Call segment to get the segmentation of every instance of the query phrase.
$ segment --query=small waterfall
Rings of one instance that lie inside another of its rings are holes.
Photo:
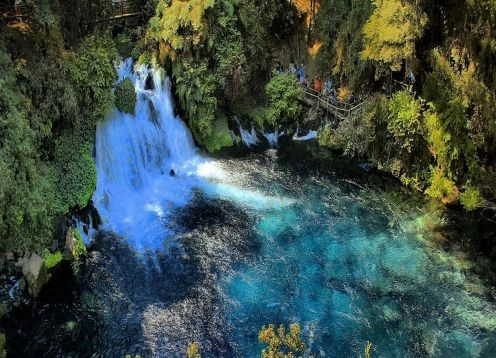
[[[298,141],[304,141],[313,139],[317,138],[317,131],[313,130],[309,130],[308,134],[307,134],[303,136],[298,136],[297,133],[293,136],[293,140]]]
[[[250,131],[248,131],[242,127],[240,122],[238,118],[235,118],[236,123],[237,122],[239,129],[242,141],[245,146],[250,147],[254,145],[258,144],[259,140],[256,133],[255,129],[253,125],[252,126]]]
[[[267,140],[270,146],[273,147],[277,147],[278,145],[278,139],[286,133],[283,131],[280,132],[276,130],[275,132],[271,133],[270,133],[263,131],[262,133]]]

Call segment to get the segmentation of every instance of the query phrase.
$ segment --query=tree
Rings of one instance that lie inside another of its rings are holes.
[[[419,39],[423,33],[427,23],[427,17],[417,6],[413,5],[407,0],[373,0],[374,10],[363,29],[365,40],[365,47],[361,54],[362,59],[371,60],[393,71],[397,71],[401,69],[402,61],[412,59],[415,53],[415,41]]]
[[[283,124],[289,124],[295,121],[299,116],[302,108],[300,103],[303,93],[303,89],[295,80],[293,75],[289,74],[275,74],[266,86],[266,93],[270,103],[263,114],[264,121],[273,126],[277,126]]]
[[[214,6],[216,0],[193,0],[189,1],[173,0],[169,1],[165,0],[160,0],[157,5],[156,10],[156,15],[150,20],[149,27],[148,36],[159,43],[160,55],[161,59],[170,59],[175,60],[179,55],[193,52],[193,46],[197,46],[202,41],[208,25],[204,16],[206,10]]]

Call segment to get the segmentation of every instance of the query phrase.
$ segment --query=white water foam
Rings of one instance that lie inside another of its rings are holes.
[[[296,134],[293,136],[293,140],[298,141],[304,141],[313,139],[317,138],[317,131],[311,130],[309,130],[308,134],[305,135],[301,137]]]

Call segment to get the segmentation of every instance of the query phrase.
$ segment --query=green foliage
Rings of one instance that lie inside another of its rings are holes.
[[[362,35],[362,28],[372,12],[372,6],[370,0],[356,0],[352,1],[334,0],[322,2],[321,9],[317,14],[316,23],[317,38],[322,42],[322,46],[318,59],[322,73],[331,73],[339,79],[341,83],[355,89],[360,89],[365,88],[373,74],[371,64],[361,59],[360,54],[364,45],[364,39]]]
[[[366,23],[363,29],[365,40],[365,47],[361,55],[362,58],[374,61],[394,71],[400,70],[402,64],[402,60],[413,58],[415,51],[415,43],[422,35],[428,21],[427,17],[418,7],[418,3],[412,4],[408,1],[396,0],[373,0],[372,2],[375,7],[374,11]]]
[[[106,117],[114,106],[114,96],[112,91],[113,85],[117,77],[113,64],[114,59],[118,56],[112,40],[104,37],[92,36],[88,36],[82,43],[76,55],[69,56],[66,62],[66,66],[71,79],[76,86],[79,103],[80,108],[85,109],[84,115],[88,116],[94,124]]]
[[[427,188],[425,192],[430,196],[434,198],[441,199],[447,198],[449,194],[453,192],[454,188],[454,182],[445,177],[445,175],[441,169],[433,168],[431,173],[430,184],[429,188]]]
[[[389,99],[384,95],[377,94],[368,98],[364,105],[364,110],[363,121],[367,127],[371,129],[370,141],[368,147],[368,156],[374,161],[378,163],[383,163],[389,161],[391,156],[390,154],[394,152],[396,145],[393,137],[388,130],[388,117]]]
[[[372,134],[371,129],[366,121],[362,121],[359,117],[351,116],[338,123],[339,124],[334,133],[334,140],[337,146],[343,149],[343,154],[352,157],[364,157],[367,153],[368,146],[372,139]]]
[[[0,207],[2,207],[0,225],[0,250],[4,252],[11,250],[22,250],[42,247],[49,242],[53,223],[49,205],[49,198],[46,193],[49,189],[49,182],[43,179],[43,175],[46,171],[45,166],[37,162],[37,153],[34,141],[35,133],[30,127],[28,119],[29,101],[21,94],[15,92],[16,87],[15,83],[14,68],[6,52],[0,47],[0,174]]]
[[[56,199],[54,209],[57,214],[62,214],[66,213],[73,208],[81,208],[86,206],[96,186],[96,167],[91,154],[91,146],[85,138],[81,138],[75,135],[65,134],[57,142],[55,150],[55,159],[53,163],[53,179],[55,182],[56,194]]]
[[[6,356],[6,345],[7,347],[6,337],[4,333],[0,333],[0,356],[1,358],[5,358]]]
[[[215,0],[193,0],[189,1],[173,0],[159,0],[156,9],[156,15],[150,20],[149,27],[148,36],[160,44],[160,55],[162,59],[168,58],[175,59],[179,54],[191,52],[194,45],[199,45],[204,36],[205,31],[208,25],[205,20],[204,15],[206,10],[213,7]]]
[[[217,100],[214,95],[215,85],[215,78],[208,69],[206,62],[194,63],[184,62],[181,64],[176,64],[173,68],[173,76],[176,81],[176,91],[182,108],[185,110],[189,120],[190,127],[196,139],[201,143],[207,137],[211,135],[217,107]]]
[[[204,144],[206,149],[210,152],[214,152],[221,149],[223,147],[229,147],[233,145],[233,140],[228,125],[227,118],[222,116],[216,120],[211,134],[204,139]]]
[[[266,86],[266,92],[269,100],[269,104],[264,113],[265,120],[263,121],[273,126],[286,125],[292,123],[299,118],[302,108],[300,103],[303,93],[303,89],[295,80],[293,75],[289,74],[275,74]]]
[[[317,138],[318,144],[321,146],[331,147],[335,147],[337,145],[336,144],[333,137],[333,131],[330,125],[326,125],[318,129]]]
[[[283,358],[288,358],[295,357],[296,354],[303,352],[305,345],[301,338],[301,328],[299,324],[291,324],[289,328],[289,332],[287,333],[284,325],[280,325],[276,332],[275,325],[271,324],[267,327],[263,326],[259,333],[258,337],[260,343],[264,343],[268,345],[268,347],[263,349],[261,353],[261,358],[270,358],[274,357]]]
[[[134,111],[137,99],[136,100],[136,95],[133,83],[129,78],[125,78],[116,85],[115,92],[115,104],[116,108],[123,112],[134,114]]]
[[[56,251],[55,253],[50,253],[49,249],[45,249],[43,252],[43,260],[47,269],[49,269],[56,266],[62,259],[62,255],[60,251]]]
[[[483,199],[479,190],[479,189],[468,186],[466,186],[464,191],[460,195],[460,202],[464,208],[468,211],[472,211],[482,206],[483,204]]]
[[[73,247],[72,255],[75,260],[76,260],[82,255],[86,253],[86,247],[78,230],[76,229],[72,229],[76,242]]]
[[[392,134],[399,149],[399,155],[403,158],[418,154],[422,152],[422,148],[425,147],[424,142],[424,136],[425,130],[420,100],[414,98],[410,92],[406,91],[401,91],[394,94],[389,104],[388,131]]]
[[[216,71],[216,76],[220,88],[222,88],[224,97],[231,102],[236,101],[246,94],[248,79],[248,68],[247,59],[244,53],[243,40],[240,33],[236,31],[232,31],[232,34],[221,41],[216,52],[216,59],[218,63]]]

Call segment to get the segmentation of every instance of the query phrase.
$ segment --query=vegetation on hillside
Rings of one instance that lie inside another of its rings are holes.
[[[496,3],[489,1],[456,1],[448,7],[436,2],[387,0],[373,0],[371,6],[355,1],[334,0],[322,3],[322,9],[317,18],[317,36],[323,43],[320,58],[320,67],[323,74],[334,76],[340,86],[360,92],[374,91],[379,93],[369,97],[364,117],[346,119],[336,128],[323,127],[319,134],[319,143],[341,149],[345,154],[367,158],[379,168],[390,172],[406,184],[446,203],[460,202],[468,211],[487,204],[496,197],[496,120],[494,116],[496,109],[496,81],[494,69],[496,62]],[[346,16],[351,10],[356,16]],[[359,30],[350,33],[350,28]]]

